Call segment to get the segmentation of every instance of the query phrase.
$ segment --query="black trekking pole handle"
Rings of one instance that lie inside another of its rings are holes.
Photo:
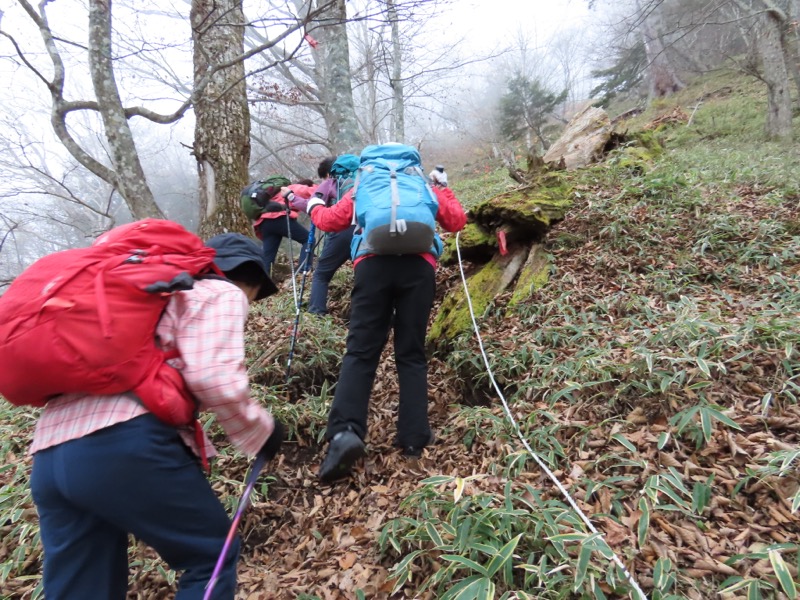
[[[288,190],[281,195],[284,199],[287,212],[291,211],[290,203],[294,200],[295,194],[290,190]]]

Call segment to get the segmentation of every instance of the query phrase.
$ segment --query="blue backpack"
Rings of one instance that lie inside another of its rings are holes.
[[[354,209],[353,222],[358,225],[350,247],[352,260],[367,254],[392,255],[429,253],[437,257],[442,253],[442,243],[436,231],[435,217],[438,211],[438,201],[422,170],[419,152],[414,147],[400,144],[368,145],[362,152],[353,192]]]

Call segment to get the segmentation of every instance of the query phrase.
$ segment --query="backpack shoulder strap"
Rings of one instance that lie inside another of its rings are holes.
[[[425,187],[429,194],[433,202],[438,205],[438,198],[431,187],[429,178],[425,174],[422,170],[420,166],[413,167],[415,171],[423,180],[425,184]]]
[[[352,216],[351,225],[357,225],[356,206],[356,198],[362,170],[362,169],[366,167],[359,167],[356,173],[354,183],[352,190],[353,213]]]

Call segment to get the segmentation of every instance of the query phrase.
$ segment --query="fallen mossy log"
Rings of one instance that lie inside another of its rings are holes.
[[[508,247],[518,244],[528,245],[541,241],[553,224],[563,219],[572,202],[572,188],[564,172],[544,172],[529,184],[499,195],[480,203],[469,211],[469,222],[459,237],[459,247],[463,260],[481,263],[489,261],[500,248],[498,239],[501,231]],[[446,242],[441,262],[446,265],[456,263],[455,236],[451,236]]]
[[[459,236],[449,236],[440,260],[445,266],[457,263],[456,238],[462,260],[472,263],[468,286],[476,318],[480,319],[488,308],[500,295],[513,290],[505,305],[511,307],[528,301],[535,291],[546,285],[551,268],[544,246],[545,236],[554,224],[562,220],[572,204],[571,176],[567,170],[611,156],[616,166],[635,171],[647,171],[663,149],[653,130],[632,134],[611,132],[605,112],[593,112],[597,126],[586,126],[592,114],[587,110],[576,116],[574,131],[565,131],[563,151],[593,149],[584,155],[585,161],[555,159],[555,152],[551,152],[551,161],[541,159],[531,154],[527,157],[527,170],[514,169],[512,179],[526,182],[517,188],[484,201],[470,210],[468,224]],[[448,346],[459,335],[470,329],[472,325],[463,287],[459,286],[447,295],[429,331],[428,342],[435,347]]]
[[[478,320],[494,299],[514,286],[509,306],[528,299],[538,289],[545,285],[549,277],[550,265],[542,244],[536,243],[529,245],[518,245],[509,250],[505,255],[498,253],[469,277],[467,283],[474,312]],[[455,339],[458,335],[472,329],[472,322],[463,286],[458,286],[446,296],[432,325],[428,337],[428,341],[435,344]]]
[[[546,283],[550,272],[550,266],[543,244],[544,237],[553,224],[563,219],[572,202],[572,189],[563,172],[543,172],[532,183],[489,199],[470,210],[468,225],[458,237],[458,246],[462,260],[480,265],[467,280],[474,311],[478,319],[497,297],[507,291],[512,290],[510,305],[523,302]],[[470,329],[472,324],[464,291],[461,285],[446,297],[429,332],[428,341],[437,346]],[[450,236],[441,259],[443,264],[454,264],[458,258],[455,246],[457,236]]]

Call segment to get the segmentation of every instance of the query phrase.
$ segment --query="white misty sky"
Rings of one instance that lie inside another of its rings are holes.
[[[480,50],[488,50],[498,46],[506,46],[514,38],[520,30],[527,33],[540,44],[546,42],[555,32],[573,27],[580,27],[585,23],[590,13],[587,0],[452,0],[452,4],[441,13],[441,29],[465,37]]]

